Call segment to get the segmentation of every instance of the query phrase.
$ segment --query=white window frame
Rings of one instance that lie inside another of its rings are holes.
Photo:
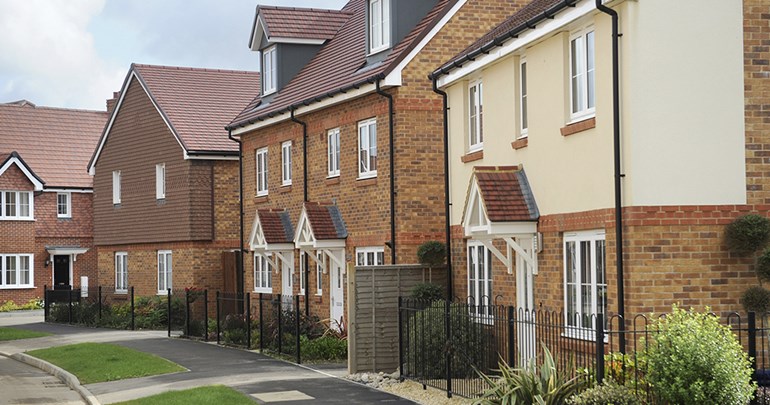
[[[253,271],[254,281],[254,292],[259,293],[272,293],[272,277],[271,266],[267,258],[261,255],[255,254],[254,257],[254,267]]]
[[[377,176],[377,122],[376,117],[358,122],[358,151],[357,158],[359,174],[359,179],[369,178]]]
[[[483,150],[483,81],[480,79],[469,82],[468,89],[468,151],[473,152]]]
[[[31,254],[2,254],[0,257],[0,290],[7,289],[18,289],[35,288],[34,283],[34,256]],[[13,258],[15,263],[15,268],[13,272],[14,283],[12,284],[8,281],[7,262],[8,258]],[[28,283],[21,283],[23,271],[24,272],[28,273]],[[23,257],[27,262],[27,268],[23,269],[21,265]]]
[[[277,53],[277,48],[275,45],[262,50],[262,71],[263,95],[268,95],[274,93],[277,89],[277,61],[276,57]]]
[[[72,195],[71,192],[56,192],[57,210],[57,218],[72,218],[72,206],[71,199]],[[61,199],[63,198],[63,205]],[[61,210],[63,206],[64,210]]]
[[[356,247],[356,266],[380,266],[384,265],[384,247],[378,246],[374,246],[370,247]]]
[[[569,38],[569,69],[570,75],[569,79],[570,97],[570,117],[571,121],[575,121],[585,119],[595,115],[596,89],[595,88],[595,35],[593,26],[589,26],[572,33]],[[589,38],[592,44],[590,50],[588,46]]]
[[[157,255],[158,259],[157,261],[158,289],[158,294],[163,295],[167,294],[167,289],[173,289],[173,258],[171,250],[159,250]]]
[[[327,131],[327,149],[328,163],[327,167],[328,171],[328,178],[340,176],[340,129],[338,128]]]
[[[599,291],[602,287],[604,291],[603,311],[606,317],[607,312],[606,303],[607,295],[606,262],[606,238],[604,230],[593,230],[591,231],[571,232],[565,233],[563,238],[564,304],[565,324],[567,328],[565,335],[576,338],[593,339],[595,330],[594,315],[599,312]],[[588,265],[592,267],[587,272],[592,280],[583,280],[583,270],[578,267],[585,263],[582,250],[579,245],[583,243],[588,243],[590,259]],[[581,288],[590,288],[589,294],[591,298],[590,313],[584,314],[582,310],[584,306]],[[575,266],[574,277],[570,277],[569,244],[574,244],[575,257],[572,264]],[[601,265],[603,280],[597,280],[596,265]],[[570,308],[570,291],[574,292],[574,305]],[[602,252],[598,252],[598,242],[602,242]]]
[[[325,270],[327,265],[326,260],[326,255],[321,252],[317,252],[316,255],[317,260],[316,267],[316,296],[323,296],[323,274]]]
[[[0,220],[34,220],[34,197],[31,191],[0,190]],[[12,198],[13,211],[10,216],[6,205],[11,194]],[[23,208],[26,208],[26,215],[22,215]],[[26,203],[22,203],[22,199],[26,199]]]
[[[256,176],[256,197],[264,196],[268,195],[268,148],[266,147],[257,150],[255,154]]]
[[[113,204],[116,205],[121,204],[121,182],[122,174],[120,170],[112,171],[112,178],[113,182],[112,186],[113,194]]]
[[[520,56],[518,75],[519,95],[519,138],[526,138],[528,135],[528,88],[527,84],[528,70],[526,56]]]
[[[127,252],[115,252],[115,293],[126,293],[128,289],[128,267],[127,260],[128,256]]]
[[[299,276],[299,285],[300,295],[305,295],[305,285],[306,267],[306,263],[309,259],[306,257],[306,253],[304,251],[300,251],[299,260],[299,269],[300,267]]]
[[[292,141],[286,141],[281,144],[282,166],[282,186],[288,186],[292,184]]]
[[[156,164],[156,200],[165,199],[166,195],[166,167],[165,163]]]
[[[493,300],[492,295],[493,292],[492,255],[490,250],[480,242],[476,241],[469,241],[467,245],[467,265],[468,303],[472,305],[471,310],[471,314],[476,321],[485,322],[491,321]],[[483,255],[483,260],[479,262],[479,253]]]
[[[390,47],[390,0],[368,0],[368,19],[369,55],[374,54],[387,49]],[[375,19],[375,16],[380,17]]]

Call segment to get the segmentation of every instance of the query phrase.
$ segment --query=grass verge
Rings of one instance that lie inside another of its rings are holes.
[[[219,385],[202,387],[180,391],[173,391],[144,398],[119,403],[114,405],[183,405],[205,404],[252,405],[256,402],[244,394],[228,387]]]
[[[97,343],[83,343],[26,352],[30,355],[52,363],[72,373],[84,384],[118,380],[184,371],[183,367],[160,357],[120,346],[111,344]]]
[[[49,333],[39,332],[26,330],[7,327],[0,327],[0,341],[7,341],[12,340],[34,338],[38,337],[49,336]]]

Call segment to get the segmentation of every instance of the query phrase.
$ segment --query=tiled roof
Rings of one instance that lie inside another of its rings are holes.
[[[314,236],[316,240],[342,239],[347,238],[347,231],[343,220],[337,206],[333,204],[326,204],[314,202],[306,202],[304,205],[308,220]]]
[[[45,182],[45,186],[49,188],[65,187],[70,188],[92,188],[92,177],[87,173],[86,166],[107,120],[107,113],[103,111],[93,111],[40,107],[28,102],[21,101],[0,105],[0,159],[4,159],[14,151],[18,152],[28,166]]]
[[[576,3],[579,0],[532,0],[523,7],[514,12],[511,16],[481,37],[471,45],[452,58],[433,73],[434,75],[443,70],[447,71],[452,69],[483,52],[487,52],[492,48],[502,45],[506,40],[510,39],[523,30],[535,28],[537,23],[543,20],[553,17],[553,15],[572,4]]]
[[[283,210],[258,210],[257,214],[265,239],[268,244],[274,244],[293,243],[294,230],[287,211]]]
[[[536,221],[539,217],[539,212],[524,171],[516,166],[502,166],[500,167],[474,167],[474,173],[485,207],[488,219],[493,222]]]
[[[311,61],[283,88],[277,93],[269,104],[260,106],[258,100],[253,101],[230,123],[229,128],[237,128],[287,111],[293,106],[308,105],[338,93],[341,89],[352,88],[368,81],[373,82],[377,77],[382,77],[394,69],[398,64],[428,32],[456,0],[438,0],[437,3],[403,40],[396,44],[383,61],[370,66],[365,66],[367,57],[365,20],[366,0],[350,0],[342,11],[351,15],[341,27],[335,36],[324,44]]]
[[[268,38],[280,37],[285,38],[320,39],[332,39],[340,28],[350,17],[352,12],[344,10],[331,10],[307,8],[281,7],[259,5],[257,9],[257,15],[262,19]]]
[[[233,116],[252,100],[254,94],[259,88],[259,73],[255,72],[146,65],[133,64],[132,68],[144,83],[159,107],[167,117],[188,152],[204,151],[223,152],[237,152],[239,146],[228,138],[227,131],[223,129]]]

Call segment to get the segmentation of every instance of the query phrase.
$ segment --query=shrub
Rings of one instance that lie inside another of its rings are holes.
[[[319,338],[310,340],[304,335],[300,337],[301,352],[303,360],[312,361],[339,361],[347,359],[347,340],[341,339],[331,336],[323,336]]]
[[[725,230],[725,236],[728,249],[740,253],[752,253],[767,245],[770,240],[770,220],[762,216],[755,214],[750,214],[740,217],[728,225]]]
[[[613,352],[604,356],[605,364],[605,378],[614,382],[635,387],[646,387],[646,382],[645,376],[647,367],[644,357],[636,354],[623,354],[619,352]]]
[[[426,265],[430,267],[435,267],[443,265],[445,262],[447,252],[445,243],[434,241],[428,241],[418,246],[417,256],[419,263]]]
[[[749,402],[756,387],[751,381],[752,369],[747,355],[736,338],[728,327],[720,325],[717,317],[711,314],[683,310],[674,305],[670,314],[653,321],[651,329],[658,331],[647,348],[648,380],[661,399],[673,404],[699,404],[742,405]]]
[[[13,300],[9,300],[0,305],[0,312],[6,312],[20,310],[26,310],[43,309],[43,301],[39,298],[34,299],[30,300],[25,304],[16,304]]]
[[[621,385],[611,379],[606,379],[603,384],[590,388],[585,391],[570,398],[567,403],[573,405],[605,405],[609,404],[616,405],[641,405],[642,403],[631,388]]]
[[[770,281],[770,249],[766,249],[758,258],[756,263],[755,270],[760,281]]]
[[[745,290],[741,297],[740,301],[744,308],[748,312],[754,312],[762,314],[770,311],[770,291],[760,286],[753,286]]]
[[[586,384],[587,376],[579,375],[568,379],[566,375],[557,370],[555,361],[547,347],[543,344],[544,356],[543,362],[539,368],[533,362],[522,368],[512,368],[502,360],[500,360],[499,367],[501,375],[499,378],[490,377],[482,373],[478,373],[490,387],[482,395],[474,404],[490,405],[499,404],[522,405],[540,404],[545,405],[559,405],[564,404]]]
[[[429,283],[420,283],[411,288],[411,297],[418,300],[428,301],[432,301],[441,300],[444,298],[444,292],[443,288],[435,284]]]

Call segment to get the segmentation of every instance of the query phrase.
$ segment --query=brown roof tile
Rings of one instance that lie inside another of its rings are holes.
[[[107,120],[107,113],[103,111],[96,111],[38,107],[28,102],[17,102],[0,105],[0,159],[4,159],[16,150],[26,163],[45,183],[45,187],[92,188],[92,179],[86,169],[88,162]]]
[[[306,202],[304,206],[311,229],[316,240],[343,239],[347,237],[347,230],[336,205],[332,204],[327,204],[315,202]]]
[[[279,243],[292,243],[293,241],[294,231],[287,211],[283,210],[274,210],[258,210],[257,213],[264,236],[268,244]]]
[[[341,10],[333,10],[305,8],[265,6],[259,5],[256,13],[263,21],[268,38],[280,37],[285,38],[320,39],[332,39],[340,28],[352,15],[351,11]]]
[[[307,104],[320,100],[341,89],[367,81],[371,81],[390,72],[428,32],[456,0],[438,0],[435,6],[390,52],[382,62],[362,69],[366,62],[366,35],[365,22],[366,0],[350,0],[342,11],[351,14],[334,37],[325,43],[311,61],[282,89],[274,97],[268,105],[260,106],[258,100],[253,101],[230,123],[229,128],[241,127],[278,113],[286,112],[292,105]]]
[[[484,203],[487,216],[491,222],[533,221],[539,219],[539,213],[524,171],[515,166],[501,166],[499,167],[474,167],[474,174]]]

